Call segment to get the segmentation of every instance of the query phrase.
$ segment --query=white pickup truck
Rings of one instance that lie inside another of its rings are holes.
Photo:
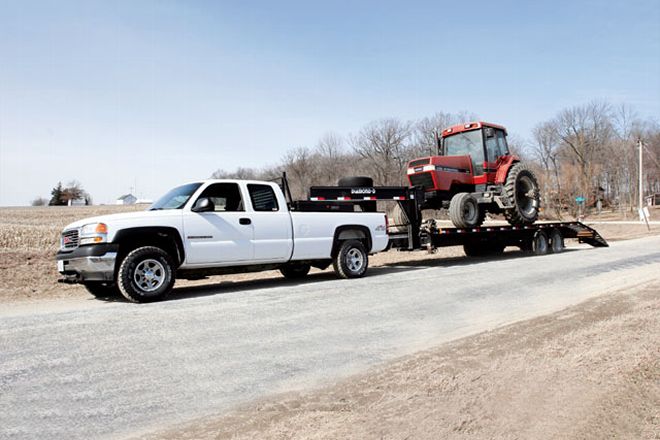
[[[280,186],[272,182],[237,180],[207,180],[178,186],[170,191],[145,211],[109,215],[84,219],[68,225],[61,234],[61,246],[56,257],[63,282],[82,283],[93,296],[107,297],[118,291],[131,302],[149,302],[163,299],[170,293],[176,278],[199,279],[211,275],[277,269],[287,278],[305,277],[312,266],[323,269],[332,264],[339,277],[351,278],[364,276],[368,266],[368,254],[383,251],[388,246],[387,221],[385,213],[369,212],[309,212],[292,210]]]

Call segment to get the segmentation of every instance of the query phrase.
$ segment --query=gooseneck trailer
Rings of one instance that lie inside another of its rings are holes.
[[[418,187],[346,185],[344,186],[314,186],[310,188],[308,200],[293,203],[301,209],[312,209],[314,205],[318,211],[343,211],[354,210],[357,206],[363,211],[376,211],[376,202],[390,202],[398,204],[401,214],[395,223],[390,222],[388,226],[390,248],[409,251],[421,249],[431,251],[439,247],[454,246],[463,246],[467,256],[482,256],[502,253],[507,246],[514,246],[537,255],[561,252],[564,248],[564,239],[576,239],[581,243],[585,243],[595,247],[608,247],[607,242],[597,231],[580,222],[542,222],[529,225],[486,225],[470,228],[444,227],[432,219],[423,220],[422,212],[425,202],[424,188]],[[369,183],[365,181],[354,180],[359,183]]]

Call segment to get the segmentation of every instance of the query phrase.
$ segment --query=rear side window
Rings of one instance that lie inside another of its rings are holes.
[[[254,211],[278,211],[279,208],[275,194],[272,187],[268,185],[248,184],[248,190]]]

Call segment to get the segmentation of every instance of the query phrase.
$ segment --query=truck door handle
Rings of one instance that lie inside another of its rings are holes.
[[[239,221],[240,224],[243,225],[250,225],[251,223],[251,219],[247,218],[240,218]]]

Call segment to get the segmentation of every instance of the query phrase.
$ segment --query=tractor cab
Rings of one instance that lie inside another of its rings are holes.
[[[480,122],[454,126],[444,130],[439,140],[438,151],[439,156],[470,156],[472,176],[480,176],[495,168],[497,163],[500,158],[509,154],[506,139],[506,128],[497,125]]]
[[[506,137],[506,129],[499,125],[482,122],[474,122],[452,126],[444,130],[438,138],[438,155],[414,160],[409,163],[407,174],[411,186],[422,186],[427,193],[427,200],[447,201],[456,193],[461,191],[474,192],[476,186],[495,182],[498,168],[506,158],[511,157],[508,148]]]

